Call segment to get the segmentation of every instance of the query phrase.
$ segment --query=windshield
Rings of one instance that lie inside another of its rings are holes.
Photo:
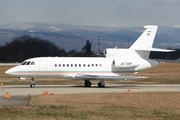
[[[25,61],[21,64],[24,65],[28,62],[26,61]]]
[[[33,61],[25,61],[20,65],[35,65],[35,62]]]

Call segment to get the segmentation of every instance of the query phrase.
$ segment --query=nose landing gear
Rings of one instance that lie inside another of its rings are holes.
[[[33,88],[35,87],[36,80],[35,82],[34,78],[31,78],[30,81],[30,87]]]

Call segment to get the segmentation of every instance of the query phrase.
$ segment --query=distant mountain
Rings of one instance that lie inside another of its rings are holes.
[[[23,35],[27,35],[31,37],[36,37],[48,40],[54,43],[58,46],[65,49],[66,51],[74,49],[79,50],[81,50],[82,46],[85,45],[86,40],[89,39],[92,44],[93,50],[93,51],[97,52],[97,37],[100,36],[101,38],[101,50],[103,51],[105,48],[118,46],[120,48],[127,48],[128,46],[128,39],[129,41],[129,46],[140,36],[144,29],[142,25],[142,27],[125,27],[121,28],[109,27],[87,26],[78,26],[62,24],[58,25],[58,24],[36,23],[10,23],[12,24],[2,25],[0,27],[0,45],[4,45],[6,42],[10,42],[14,37],[18,37]],[[159,27],[156,38],[155,39],[154,47],[167,48],[167,47],[172,48],[179,48],[180,46],[180,28],[176,28],[172,27],[173,28],[165,27]]]

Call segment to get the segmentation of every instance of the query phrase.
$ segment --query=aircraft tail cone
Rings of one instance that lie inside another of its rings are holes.
[[[1,81],[0,86],[3,86],[3,83]]]
[[[43,92],[44,97],[45,96],[48,96],[49,95],[48,91],[47,91]]]
[[[7,91],[4,97],[5,98],[10,98],[10,96],[8,92]]]

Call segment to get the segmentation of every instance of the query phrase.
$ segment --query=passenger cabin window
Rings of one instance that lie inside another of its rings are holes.
[[[59,67],[57,66],[62,67],[82,67],[80,66],[85,67],[102,67],[102,64],[54,64],[55,67]],[[21,64],[23,65],[35,65],[35,62],[33,61],[26,61]]]

